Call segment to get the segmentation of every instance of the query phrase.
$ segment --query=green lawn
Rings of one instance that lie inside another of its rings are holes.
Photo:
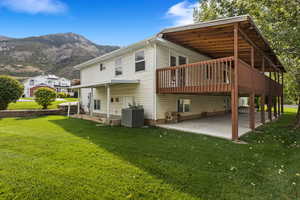
[[[42,106],[39,105],[34,101],[30,102],[22,102],[10,103],[8,107],[8,110],[18,110],[35,109],[42,109]],[[59,104],[67,102],[72,102],[77,101],[77,98],[65,98],[66,101],[56,101],[52,103],[53,104],[48,107],[50,109],[56,109]],[[33,98],[22,98],[27,100],[32,99],[33,101]]]
[[[78,119],[68,119],[63,116],[54,116],[35,118],[12,118],[0,120],[0,199],[39,199],[43,200],[64,199],[100,199],[111,200],[115,199],[178,200],[210,199],[215,200],[221,199],[232,200],[251,199],[255,200],[294,199],[300,199],[300,130],[293,130],[290,126],[296,113],[289,110],[278,122],[269,124],[255,132],[241,138],[249,144],[236,144],[230,141],[211,137],[155,128],[134,129],[115,127],[98,126],[94,123]]]

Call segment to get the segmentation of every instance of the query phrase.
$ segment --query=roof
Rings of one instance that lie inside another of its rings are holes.
[[[268,61],[273,61],[266,64],[269,71],[275,70],[274,67],[283,71],[285,70],[279,59],[271,48],[268,41],[263,36],[257,26],[249,15],[245,15],[241,16],[231,17],[204,22],[164,29],[157,35],[169,41],[213,58],[227,57],[233,55],[234,47],[234,37],[233,39],[234,24],[239,23],[239,36],[238,40],[239,46],[239,57],[243,60],[249,63],[251,62],[251,45],[256,46],[255,51],[255,65],[257,68],[262,66],[262,61],[263,57],[262,54],[264,54]]]
[[[108,85],[121,84],[137,84],[141,81],[137,80],[125,80],[113,79],[109,81],[104,81],[90,84],[86,84],[78,85],[70,87],[71,89],[88,88],[94,88]]]
[[[139,42],[103,55],[75,66],[75,69],[81,69],[91,65],[123,54],[141,48],[150,43],[163,43],[166,45],[176,44],[211,58],[218,58],[232,56],[234,44],[233,37],[233,27],[235,23],[239,23],[240,31],[249,38],[260,51],[255,51],[255,67],[260,68],[262,65],[262,59],[261,52],[267,56],[267,60],[272,62],[265,62],[266,70],[272,71],[278,69],[285,72],[285,70],[279,59],[271,48],[268,42],[263,36],[253,21],[251,17],[247,15],[242,16],[238,16],[220,19],[204,22],[164,29],[156,35],[145,40]],[[250,64],[251,60],[251,46],[248,41],[243,38],[243,34],[239,34],[239,57]]]

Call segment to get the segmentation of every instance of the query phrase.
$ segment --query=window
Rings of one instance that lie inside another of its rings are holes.
[[[139,51],[135,53],[135,70],[136,72],[145,70],[145,62],[144,51]]]
[[[34,85],[34,80],[30,80],[30,85]]]
[[[100,100],[95,99],[94,102],[94,110],[100,110],[101,108],[101,104]]]
[[[190,112],[191,110],[191,100],[189,99],[179,99],[178,102],[178,112]]]
[[[183,56],[179,56],[179,65],[182,65],[187,64],[187,58]]]
[[[117,58],[115,61],[115,74],[116,76],[121,75],[122,75],[122,58]]]
[[[101,63],[100,66],[100,71],[102,71],[106,69],[104,65],[104,64]]]
[[[177,62],[177,60],[175,56],[170,56],[170,66],[176,66],[177,64],[176,60]]]

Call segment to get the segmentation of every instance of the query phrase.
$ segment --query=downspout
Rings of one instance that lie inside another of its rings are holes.
[[[157,61],[157,45],[158,44],[154,43],[154,67],[153,69],[154,73],[153,71],[154,77],[154,85],[153,83],[154,87],[154,119],[156,123],[157,117],[157,99],[156,86],[157,88],[156,82],[156,78],[158,77],[156,77]]]

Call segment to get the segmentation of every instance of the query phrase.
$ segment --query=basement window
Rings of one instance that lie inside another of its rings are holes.
[[[180,112],[190,112],[191,110],[191,100],[189,99],[179,99],[177,105],[178,106],[177,111]]]

